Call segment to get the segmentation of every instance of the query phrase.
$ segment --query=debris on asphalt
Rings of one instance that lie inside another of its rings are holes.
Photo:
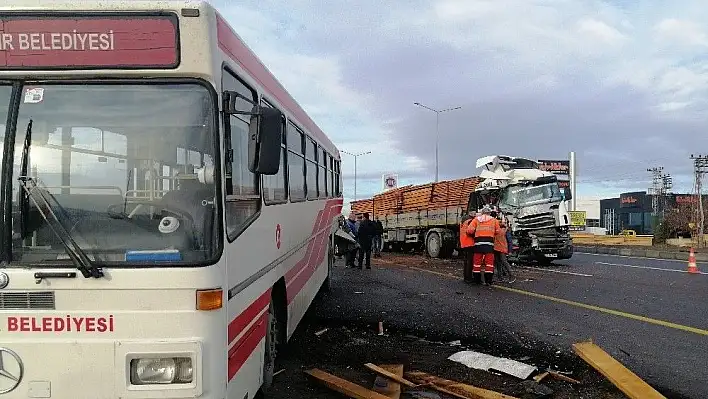
[[[542,399],[551,397],[555,393],[552,389],[533,380],[526,380],[519,383],[524,389],[525,393],[532,395],[536,399]]]
[[[456,397],[461,398],[468,398],[473,399],[477,398],[486,399],[517,399],[517,398],[493,391],[462,383],[455,381],[442,378],[423,372],[415,371],[413,372],[404,373],[407,379],[419,384],[426,384],[432,388],[446,394],[452,394]]]
[[[313,334],[316,336],[320,336],[329,330],[329,328],[325,328],[323,329],[318,331]]]
[[[542,373],[537,375],[533,377],[533,380],[538,383],[539,383],[546,377],[550,375],[550,373],[548,372],[544,372]]]
[[[400,398],[407,399],[441,399],[440,395],[433,392],[424,391],[420,390],[416,390],[412,391],[408,391],[403,394]]]
[[[273,374],[273,378],[274,377],[284,372],[285,370],[286,369],[282,369],[278,371]]]
[[[384,322],[380,321],[378,323],[378,335],[383,335],[384,333],[383,323]]]
[[[495,371],[514,376],[520,379],[526,379],[538,369],[536,367],[517,361],[510,359],[497,357],[474,351],[460,351],[448,357],[449,360],[460,363],[470,368],[488,371]]]
[[[573,347],[577,355],[606,377],[625,394],[631,399],[666,399],[666,397],[660,393],[594,343],[590,341],[587,342],[575,343]]]
[[[313,369],[305,371],[305,373],[311,376],[329,388],[335,391],[356,399],[388,399],[388,397],[341,378],[318,369]]]
[[[547,373],[554,378],[558,379],[559,380],[576,384],[582,384],[581,382],[575,379],[571,378],[552,370],[548,370]]]
[[[453,346],[460,346],[462,345],[461,340],[454,340],[456,341],[452,341],[448,343],[448,345]]]
[[[376,392],[386,396],[391,399],[399,399],[401,395],[401,387],[399,383],[377,375],[373,385],[373,390]],[[404,364],[396,364],[394,365],[380,365],[381,368],[401,378],[403,377]]]
[[[374,372],[381,376],[389,379],[399,383],[408,387],[417,387],[417,385],[405,379],[401,376],[399,376],[380,367],[371,363],[366,363],[364,366]]]

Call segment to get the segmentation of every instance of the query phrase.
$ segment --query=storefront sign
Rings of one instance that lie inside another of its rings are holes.
[[[557,175],[570,175],[570,160],[538,160],[539,166],[541,170],[550,172]]]
[[[620,208],[626,208],[641,207],[641,202],[640,197],[646,195],[643,193],[626,193],[620,195]]]

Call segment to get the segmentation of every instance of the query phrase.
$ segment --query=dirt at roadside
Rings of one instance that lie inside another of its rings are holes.
[[[378,336],[374,326],[353,326],[331,325],[310,316],[293,338],[280,365],[286,370],[277,376],[273,398],[344,398],[341,394],[336,393],[309,379],[303,371],[313,368],[318,368],[367,388],[372,389],[375,375],[364,367],[364,363],[387,364],[404,364],[404,371],[422,371],[442,377],[500,392],[520,398],[535,398],[539,396],[527,394],[524,387],[519,379],[468,368],[446,359],[452,354],[465,349],[465,345],[455,346],[448,343],[425,339],[404,331],[386,331],[385,336]],[[604,399],[625,398],[618,390],[599,374],[579,363],[569,364],[560,363],[560,371],[571,372],[570,376],[583,382],[582,386],[545,378],[542,384],[553,390],[553,394],[546,397],[554,399]],[[549,365],[534,363],[532,359],[514,359],[544,367]],[[314,333],[328,327],[326,332],[319,336]],[[440,394],[441,399],[450,397]]]

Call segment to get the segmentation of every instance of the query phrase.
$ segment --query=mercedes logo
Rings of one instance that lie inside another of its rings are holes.
[[[0,272],[0,289],[3,289],[8,286],[9,282],[9,277],[6,273],[2,272]]]
[[[21,358],[12,350],[5,348],[0,348],[0,394],[9,393],[18,387],[22,380],[24,372],[23,364]]]

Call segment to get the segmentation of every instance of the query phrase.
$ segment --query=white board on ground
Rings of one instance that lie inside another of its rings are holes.
[[[486,371],[495,371],[514,376],[521,379],[526,379],[538,369],[536,367],[520,362],[511,359],[501,358],[473,351],[461,351],[450,356],[448,360],[460,363],[468,367]]]

